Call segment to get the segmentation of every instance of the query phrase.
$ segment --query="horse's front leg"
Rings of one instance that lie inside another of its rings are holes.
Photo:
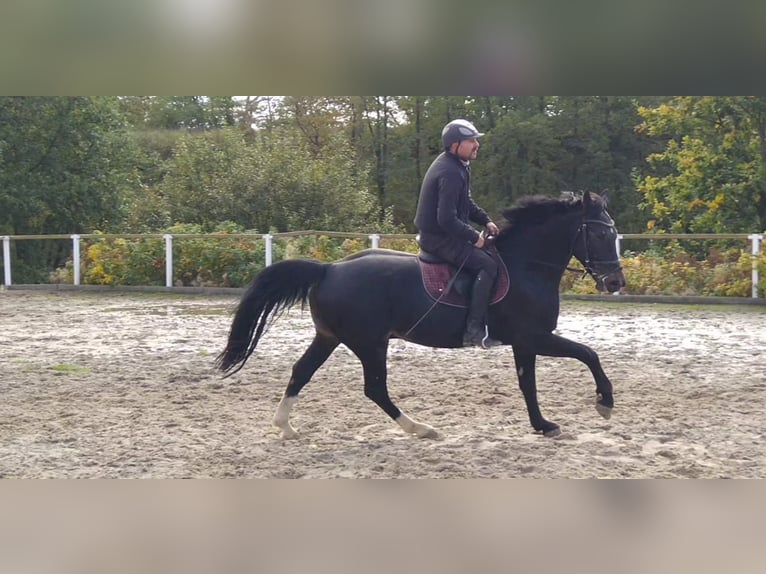
[[[531,424],[535,430],[541,432],[548,437],[553,437],[559,435],[561,431],[558,425],[545,419],[541,413],[537,397],[535,365],[536,357],[534,353],[525,352],[514,348],[514,357],[520,388],[523,394],[528,411]]]
[[[549,356],[574,358],[584,363],[590,370],[595,380],[597,396],[596,409],[606,420],[610,418],[614,404],[612,383],[606,375],[601,366],[599,358],[596,352],[588,346],[551,333],[535,338],[535,350],[537,354]]]

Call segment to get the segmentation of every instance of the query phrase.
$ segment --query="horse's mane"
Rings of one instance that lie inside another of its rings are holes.
[[[569,192],[563,192],[560,197],[540,196],[542,195],[525,196],[518,200],[515,205],[503,211],[504,223],[501,227],[503,233],[513,228],[528,225],[539,225],[556,215],[566,214],[582,208],[582,196]],[[594,199],[598,201],[598,196],[591,194]]]

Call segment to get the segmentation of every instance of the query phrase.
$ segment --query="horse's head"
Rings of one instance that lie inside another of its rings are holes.
[[[603,292],[616,292],[626,286],[626,280],[622,270],[616,244],[617,232],[614,222],[606,210],[608,198],[606,194],[602,196],[585,192],[583,196],[583,219],[574,243],[573,254],[595,280],[597,289]]]

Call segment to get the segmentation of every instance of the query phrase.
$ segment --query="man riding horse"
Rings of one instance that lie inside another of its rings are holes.
[[[478,140],[482,135],[471,122],[463,119],[455,119],[444,126],[442,133],[443,152],[433,161],[423,179],[414,222],[419,231],[418,242],[421,248],[458,267],[469,271],[475,275],[462,346],[480,346],[486,348],[501,344],[490,338],[486,326],[486,317],[493,285],[498,274],[498,264],[484,249],[485,237],[470,225],[471,221],[486,227],[490,235],[497,235],[498,229],[486,212],[472,200],[470,185],[470,160],[475,159],[480,145]]]

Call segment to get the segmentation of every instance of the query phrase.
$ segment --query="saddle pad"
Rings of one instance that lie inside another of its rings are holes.
[[[451,306],[464,308],[468,307],[469,301],[461,294],[456,291],[454,283],[451,287],[450,291],[444,294],[446,288],[457,268],[447,263],[429,263],[418,258],[424,287],[429,296],[440,303]],[[496,304],[506,296],[509,290],[510,282],[507,269],[503,261],[498,258],[498,274],[490,300],[490,305]]]

